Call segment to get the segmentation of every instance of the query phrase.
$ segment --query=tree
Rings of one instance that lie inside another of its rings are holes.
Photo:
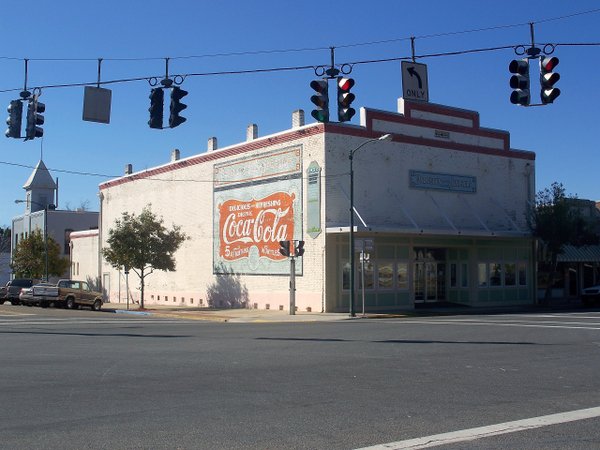
[[[560,183],[554,182],[550,187],[538,192],[530,223],[533,234],[539,241],[541,250],[539,260],[546,266],[548,277],[545,295],[545,301],[549,300],[557,271],[558,257],[562,253],[565,245],[581,246],[588,244],[594,244],[598,243],[598,237],[591,224],[582,217],[579,210],[575,206],[576,196],[566,196],[564,186]]]
[[[0,225],[0,253],[6,253],[10,252],[11,246],[11,228],[9,227],[1,227]]]
[[[144,308],[144,296],[145,278],[155,270],[174,271],[176,267],[174,254],[187,237],[181,230],[179,226],[173,225],[172,230],[167,230],[163,224],[163,218],[157,219],[148,204],[138,216],[124,212],[121,218],[116,220],[113,228],[109,230],[107,241],[108,246],[102,249],[104,259],[116,269],[124,268],[126,272],[132,269],[140,279],[141,301],[141,308]]]
[[[40,230],[36,229],[25,238],[19,241],[14,251],[11,264],[11,268],[17,277],[30,278],[43,278],[45,274],[46,261],[44,236]],[[58,243],[49,235],[47,240],[48,252],[48,276],[62,276],[68,268],[70,263],[68,259],[61,256],[60,247]]]

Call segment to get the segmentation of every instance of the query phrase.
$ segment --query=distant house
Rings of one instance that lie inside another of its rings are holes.
[[[584,288],[600,284],[600,245],[587,245],[579,247],[571,245],[565,245],[562,253],[558,255],[558,268],[552,291],[552,298],[575,299],[579,297],[581,292]],[[600,212],[599,203],[591,200],[581,199],[568,199],[572,209],[576,209],[581,216],[588,221],[596,233],[600,235]],[[545,294],[546,283],[542,265],[539,265],[541,276],[538,277],[538,298],[543,298]]]
[[[98,212],[79,210],[73,211],[56,209],[54,201],[56,197],[57,185],[42,160],[40,160],[24,186],[25,194],[25,199],[16,199],[17,202],[23,202],[25,206],[24,214],[12,218],[11,255],[21,240],[29,236],[29,234],[37,229],[51,237],[59,244],[62,256],[70,258],[70,232],[98,228]],[[66,272],[62,277],[69,277],[70,273]]]

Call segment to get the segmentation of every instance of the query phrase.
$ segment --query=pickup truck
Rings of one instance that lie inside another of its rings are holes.
[[[30,288],[34,284],[35,284],[37,280],[21,278],[17,278],[10,281],[5,285],[7,286],[0,287],[0,305],[9,300],[12,305],[18,305],[20,300],[19,299],[20,293],[22,289]]]
[[[46,307],[52,304],[56,307],[62,306],[68,309],[76,309],[80,306],[90,306],[93,310],[98,311],[101,309],[103,303],[102,298],[102,293],[91,290],[87,282],[67,279],[63,279],[58,281],[57,285],[50,285],[46,283],[39,284],[27,289],[22,290],[19,298],[21,303],[28,306],[36,304],[42,307]]]

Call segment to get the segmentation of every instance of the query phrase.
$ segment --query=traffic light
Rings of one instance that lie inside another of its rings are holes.
[[[150,128],[159,129],[163,129],[163,119],[164,97],[164,93],[161,87],[151,89],[150,97],[150,107],[148,110],[150,113],[150,118],[148,122]]]
[[[175,128],[187,120],[186,118],[179,115],[181,111],[187,108],[187,105],[180,102],[182,98],[189,94],[188,92],[178,87],[173,87],[171,94],[170,114],[169,121],[169,125],[171,128]]]
[[[303,241],[298,241],[297,245],[295,248],[295,256],[303,256],[305,249],[304,251],[304,246],[305,242]]]
[[[556,57],[540,57],[540,82],[541,88],[540,95],[542,104],[548,104],[553,102],[560,94],[560,89],[554,88],[554,84],[560,79],[560,74],[552,71],[559,63],[559,59]]]
[[[283,256],[290,256],[290,241],[279,241],[280,246],[279,251]]]
[[[514,60],[509,64],[509,71],[513,74],[510,79],[510,87],[515,90],[512,91],[510,98],[511,103],[526,106],[530,105],[530,89],[529,66],[529,60],[525,57],[524,59]]]
[[[26,124],[25,140],[31,140],[39,137],[43,137],[43,129],[37,125],[44,125],[44,116],[41,114],[45,112],[45,104],[38,101],[37,96],[35,96],[29,100],[27,113]]]
[[[312,117],[316,119],[318,122],[322,122],[324,123],[329,122],[329,107],[328,86],[328,82],[326,78],[321,80],[315,80],[310,83],[310,87],[318,94],[311,96],[311,102],[317,106],[317,108],[311,112]]]
[[[350,92],[355,83],[352,78],[338,77],[337,79],[338,117],[339,122],[345,122],[350,121],[357,111],[350,106],[355,99],[355,95]]]
[[[20,100],[12,100],[7,109],[9,116],[6,120],[8,127],[5,133],[6,137],[13,138],[20,138],[21,130],[22,119],[23,105]]]

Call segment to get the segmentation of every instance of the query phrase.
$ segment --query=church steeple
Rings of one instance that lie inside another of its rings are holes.
[[[29,213],[44,209],[47,206],[54,203],[55,193],[57,188],[56,184],[42,160],[40,159],[23,188],[26,192],[26,204],[27,212]]]

